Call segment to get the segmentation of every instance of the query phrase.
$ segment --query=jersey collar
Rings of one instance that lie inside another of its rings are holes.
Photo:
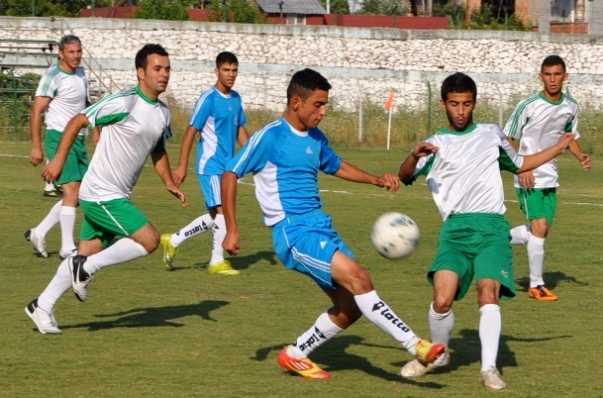
[[[140,97],[146,102],[152,105],[154,105],[158,103],[158,100],[154,100],[145,95],[140,88],[138,84],[135,88],[135,90],[136,94]]]
[[[231,98],[231,94],[229,93],[230,94],[225,94],[220,91],[216,86],[214,86],[214,90],[220,95],[224,98],[228,99]]]
[[[309,133],[307,132],[309,131],[302,131],[295,129],[284,117],[282,118],[281,118],[286,124],[289,128],[292,133],[298,136],[303,137],[307,137]]]
[[[558,105],[562,103],[564,99],[564,95],[562,91],[559,99],[557,100],[553,100],[547,97],[546,96],[542,90],[539,94],[539,97],[546,102],[553,105]]]
[[[448,128],[441,128],[437,130],[438,135],[439,134],[444,134],[463,135],[468,134],[472,132],[476,129],[477,125],[476,123],[472,122],[463,130],[462,131],[452,130]]]

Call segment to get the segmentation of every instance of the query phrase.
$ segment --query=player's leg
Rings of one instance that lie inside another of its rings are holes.
[[[45,238],[49,230],[57,224],[59,223],[61,211],[64,202],[60,200],[53,205],[53,206],[47,214],[37,226],[26,231],[24,235],[27,240],[30,241],[36,254],[47,259],[48,255],[46,248]]]
[[[61,258],[66,258],[75,254],[76,250],[74,239],[74,235],[76,216],[76,209],[78,205],[79,189],[80,185],[80,181],[72,181],[62,185],[63,195],[63,204],[60,213],[61,241],[61,247],[59,254]]]
[[[225,221],[222,209],[221,192],[221,175],[213,175],[208,177],[209,184],[205,184],[210,188],[204,191],[204,195],[206,199],[206,204],[214,221],[212,232],[212,252],[210,261],[208,267],[208,272],[223,275],[228,275],[232,276],[241,273],[237,270],[233,269],[229,261],[224,259],[224,251],[222,245],[226,235],[226,228]]]

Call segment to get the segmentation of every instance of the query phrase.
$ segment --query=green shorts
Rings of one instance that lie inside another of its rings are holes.
[[[89,163],[84,136],[78,136],[72,146],[69,152],[62,171],[55,184],[59,186],[71,182],[81,182],[87,169]],[[54,130],[46,130],[44,141],[44,148],[48,159],[53,159],[55,155],[62,136],[61,132]]]
[[[459,287],[454,300],[460,300],[465,296],[473,280],[491,279],[499,281],[501,285],[500,296],[509,298],[515,296],[515,286],[512,265],[512,252],[510,244],[510,227],[503,215],[487,213],[469,213],[465,214],[452,214],[442,225],[439,236],[437,253],[428,273],[428,279],[432,284],[435,272],[442,270],[454,271],[459,276]]]
[[[556,211],[557,203],[556,188],[530,189],[520,188],[516,188],[516,194],[520,204],[520,208],[528,221],[545,218],[548,224],[552,225]]]
[[[100,239],[105,247],[111,244],[115,238],[130,236],[148,223],[146,216],[127,199],[116,199],[104,202],[96,202],[80,200],[80,204],[84,217],[80,230],[80,240],[87,240]]]

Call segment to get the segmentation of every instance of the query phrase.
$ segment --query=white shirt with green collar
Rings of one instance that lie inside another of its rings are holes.
[[[82,112],[89,120],[91,127],[102,126],[100,138],[80,188],[80,199],[88,201],[105,201],[123,198],[129,198],[149,154],[159,147],[164,145],[164,141],[171,136],[169,108],[162,101],[149,99],[137,86],[105,97]]]
[[[557,143],[561,136],[567,132],[573,133],[575,139],[580,139],[580,134],[578,130],[578,105],[572,97],[562,94],[560,100],[554,101],[549,99],[541,92],[526,99],[518,104],[507,123],[504,130],[506,136],[519,141],[519,153],[523,155],[530,155],[541,151]],[[554,159],[533,170],[535,181],[535,188],[554,188],[559,186],[557,163]],[[518,177],[515,177],[515,186],[519,187]]]

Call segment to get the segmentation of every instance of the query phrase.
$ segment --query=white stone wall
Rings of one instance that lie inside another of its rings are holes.
[[[240,61],[240,74],[236,87],[248,107],[283,110],[287,82],[294,71],[304,67],[312,67],[321,71],[333,84],[331,95],[337,106],[353,110],[361,98],[381,103],[391,89],[397,92],[396,106],[415,109],[424,106],[427,98],[427,82],[431,84],[434,97],[438,97],[440,83],[450,72],[463,71],[476,78],[480,100],[510,106],[519,98],[539,89],[537,74],[540,63],[547,54],[558,54],[566,59],[571,77],[567,87],[580,103],[597,108],[603,107],[603,40],[587,36],[574,37],[518,32],[456,31],[405,31],[393,29],[367,29],[332,27],[313,27],[129,20],[89,19],[0,18],[0,39],[59,39],[62,34],[73,32],[80,37],[85,47],[117,84],[124,86],[134,84],[133,58],[137,50],[145,43],[154,42],[164,45],[171,54],[173,73],[168,94],[184,107],[191,107],[200,92],[214,83],[213,61],[218,52],[228,50],[236,53]]]

